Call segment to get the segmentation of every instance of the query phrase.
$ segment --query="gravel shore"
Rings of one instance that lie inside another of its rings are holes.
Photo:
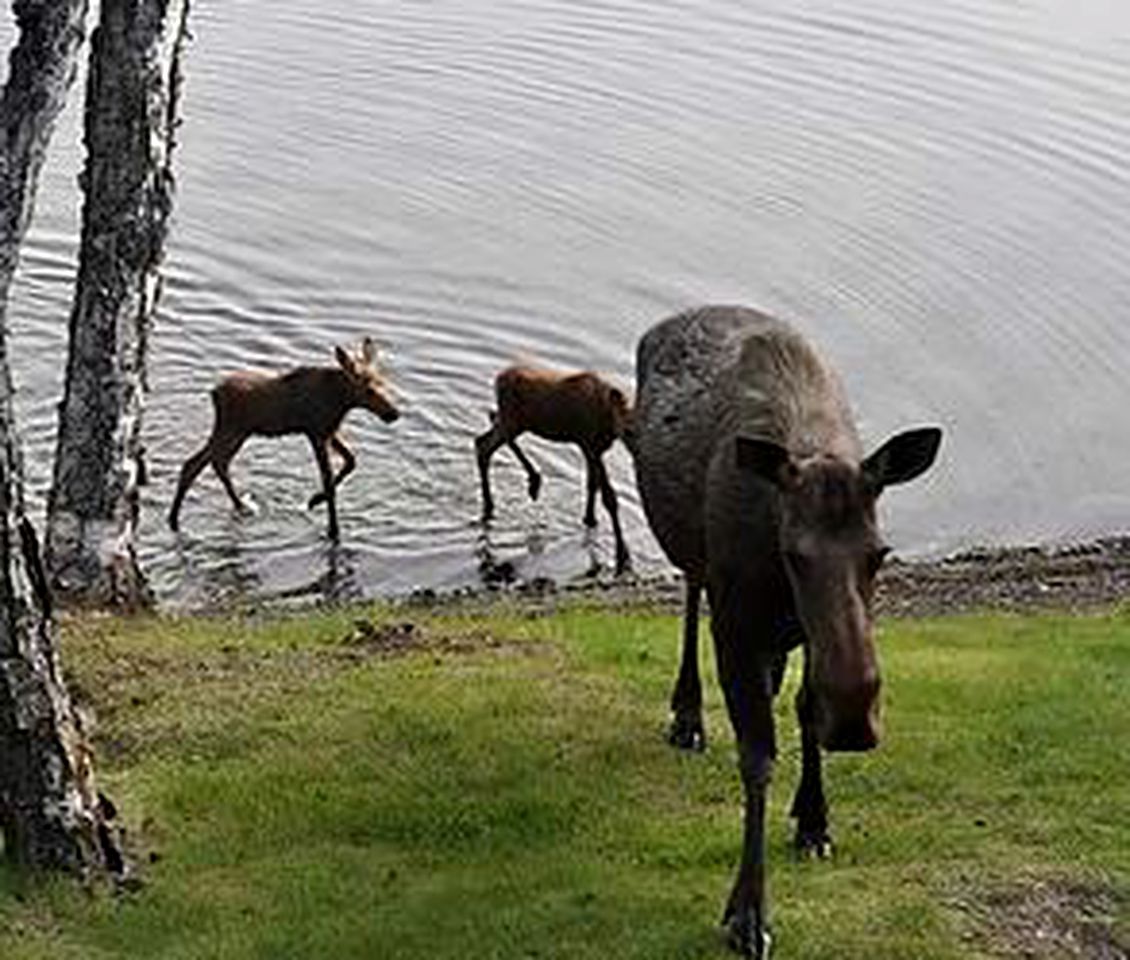
[[[974,549],[938,560],[918,561],[890,560],[880,574],[875,607],[879,616],[914,617],[988,610],[1020,612],[1040,610],[1082,611],[1114,607],[1130,595],[1130,536],[1118,536],[1070,546]],[[554,608],[561,602],[577,601],[605,606],[657,606],[677,611],[683,603],[683,584],[679,575],[611,578],[599,576],[562,584],[545,579],[441,595],[431,590],[418,591],[404,600],[405,605],[430,607],[491,605],[502,598],[538,609]]]

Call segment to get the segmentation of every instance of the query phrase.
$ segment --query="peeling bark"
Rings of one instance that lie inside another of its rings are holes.
[[[136,557],[136,534],[144,466],[140,426],[146,388],[146,345],[161,289],[160,267],[174,192],[171,166],[180,78],[180,56],[187,33],[188,0],[102,0],[99,26],[93,36],[85,115],[86,164],[81,179],[85,197],[78,277],[71,317],[65,393],[61,407],[53,483],[48,500],[47,569],[51,586],[62,598],[93,605],[132,608],[148,604],[151,596]]]
[[[10,76],[0,99],[0,549],[0,836],[7,859],[33,867],[65,869],[80,873],[105,867],[119,874],[124,867],[102,800],[96,792],[90,753],[79,716],[74,708],[60,674],[50,599],[35,532],[24,511],[22,456],[14,422],[12,378],[8,362],[6,310],[9,288],[18,261],[19,247],[31,218],[35,188],[53,126],[74,77],[87,5],[86,0],[26,0],[14,4],[20,40],[11,56]]]

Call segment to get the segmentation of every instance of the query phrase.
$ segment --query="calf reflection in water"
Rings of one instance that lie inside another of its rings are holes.
[[[874,580],[886,552],[876,520],[876,501],[885,488],[914,479],[933,463],[942,433],[933,427],[899,433],[865,458],[839,378],[798,332],[781,322],[742,307],[711,307],[685,313],[658,324],[640,340],[637,358],[638,395],[631,443],[642,502],[650,524],[666,554],[685,573],[687,588],[682,665],[673,695],[672,743],[696,749],[703,745],[701,688],[697,664],[698,601],[706,587],[719,678],[736,738],[745,797],[745,835],[739,870],[723,916],[731,944],[744,955],[762,959],[769,953],[764,891],[764,823],[767,787],[776,753],[772,700],[780,687],[789,649],[802,646],[805,672],[796,704],[801,731],[802,774],[792,807],[798,853],[822,856],[829,847],[827,808],[821,778],[821,751],[864,751],[878,744],[879,664],[872,637],[871,603]]]
[[[252,436],[306,435],[312,446],[321,477],[321,489],[311,496],[307,506],[312,509],[325,501],[328,511],[328,534],[334,542],[340,538],[334,490],[355,467],[355,457],[337,432],[346,414],[354,408],[367,409],[389,424],[400,417],[389,396],[389,388],[377,364],[377,353],[373,340],[365,337],[359,352],[353,354],[338,346],[335,350],[337,366],[301,367],[280,375],[245,370],[228,376],[212,390],[214,420],[211,434],[202,448],[185,461],[167,521],[172,530],[177,531],[182,500],[204,467],[211,464],[237,511],[247,510],[231,481],[228,467],[246,439]],[[331,448],[342,458],[342,467],[335,477],[330,458]]]
[[[483,503],[482,522],[489,522],[495,513],[489,478],[490,459],[504,443],[513,452],[527,473],[529,498],[536,500],[541,488],[541,475],[516,442],[523,433],[530,432],[545,439],[576,444],[584,454],[587,477],[587,493],[584,523],[590,527],[596,527],[595,500],[598,489],[613,526],[616,554],[616,573],[622,573],[629,567],[630,559],[619,521],[617,499],[602,458],[615,441],[624,437],[632,416],[630,403],[622,391],[592,372],[564,373],[527,366],[512,366],[500,372],[495,381],[497,411],[492,414],[493,427],[475,440]]]

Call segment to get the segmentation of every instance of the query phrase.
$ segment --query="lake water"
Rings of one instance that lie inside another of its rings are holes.
[[[902,426],[936,421],[948,430],[941,464],[924,480],[886,496],[886,532],[902,555],[935,554],[979,543],[1063,541],[1130,529],[1128,390],[1130,311],[1130,7],[1119,0],[725,0],[649,3],[632,0],[320,0],[194,0],[177,162],[179,190],[153,351],[145,431],[150,469],[140,541],[144,563],[163,603],[189,606],[241,595],[377,594],[475,583],[484,549],[523,575],[570,578],[613,558],[607,521],[592,538],[582,528],[583,473],[575,450],[530,439],[526,449],[547,473],[541,502],[527,503],[521,471],[504,450],[494,462],[499,516],[487,541],[474,522],[479,508],[472,438],[486,427],[494,371],[519,356],[562,367],[592,367],[631,385],[635,341],[652,322],[699,302],[745,302],[795,320],[842,369],[869,446]],[[251,440],[232,471],[259,509],[253,518],[234,517],[215,477],[206,472],[185,503],[179,542],[163,526],[180,462],[204,440],[211,418],[208,390],[223,371],[330,361],[333,346],[370,334],[383,343],[404,416],[390,427],[356,411],[346,422],[360,463],[339,494],[344,548],[327,550],[324,512],[304,509],[317,475],[304,440]],[[12,349],[34,506],[41,510],[50,475],[78,226],[79,86],[57,131],[12,304]],[[664,570],[664,561],[643,520],[626,451],[608,457],[637,569]],[[0,25],[4,65],[14,30],[6,14]]]

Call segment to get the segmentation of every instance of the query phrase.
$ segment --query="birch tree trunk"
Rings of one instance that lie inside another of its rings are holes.
[[[73,80],[87,7],[87,0],[18,0],[13,6],[19,32],[8,80],[0,99],[0,836],[7,859],[31,866],[84,872],[104,866],[119,874],[124,865],[107,822],[107,812],[95,789],[91,758],[79,719],[60,675],[50,601],[34,528],[25,516],[21,451],[13,417],[12,380],[7,351],[7,309],[9,288],[18,261],[19,247],[31,218],[35,187],[54,123]]]
[[[173,181],[171,163],[180,80],[179,61],[187,31],[188,0],[102,0],[99,26],[93,36],[85,115],[86,164],[81,181],[85,196],[78,277],[70,322],[68,360],[52,485],[48,500],[47,569],[51,587],[63,598],[101,606],[135,607],[149,603],[149,592],[137,560],[136,535],[144,465],[140,426],[146,382],[146,342],[160,293],[159,267],[172,205]]]

